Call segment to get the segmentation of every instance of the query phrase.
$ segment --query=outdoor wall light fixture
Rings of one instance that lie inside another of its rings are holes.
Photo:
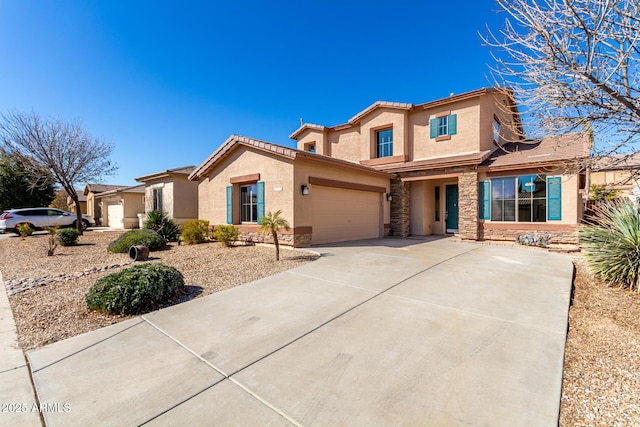
[[[306,184],[302,184],[301,187],[301,191],[302,195],[309,195],[309,186]]]
[[[386,195],[386,200],[390,202],[392,201],[392,194],[388,193]]]

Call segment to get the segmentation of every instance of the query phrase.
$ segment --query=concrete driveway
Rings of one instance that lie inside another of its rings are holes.
[[[94,425],[314,425],[557,425],[573,265],[568,257],[535,249],[466,243],[450,239],[428,241],[386,240],[356,242],[316,248],[323,258],[299,268],[206,297],[146,315],[27,353],[40,403],[52,406],[43,412],[47,426]]]

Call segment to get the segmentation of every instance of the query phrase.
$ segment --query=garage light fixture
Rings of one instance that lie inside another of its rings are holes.
[[[301,187],[301,191],[302,195],[309,195],[309,186],[306,184],[302,184]]]
[[[390,202],[392,201],[392,195],[391,193],[387,193],[386,196],[386,200]]]

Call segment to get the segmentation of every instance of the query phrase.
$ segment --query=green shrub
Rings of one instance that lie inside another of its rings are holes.
[[[182,275],[176,268],[160,264],[141,264],[128,268],[116,273],[98,279],[85,295],[86,305],[89,310],[97,310],[104,313],[115,314],[133,314],[143,312],[168,301],[178,293],[184,290],[184,280]]]
[[[59,244],[63,246],[71,246],[76,244],[79,236],[78,230],[74,228],[63,228],[56,231],[56,238]]]
[[[580,243],[589,267],[598,278],[610,284],[615,284],[640,291],[639,283],[640,275],[640,215],[637,204],[625,198],[616,200],[595,208],[591,223],[582,225],[579,230]]]
[[[17,228],[18,234],[22,237],[27,237],[32,235],[34,231],[30,224],[26,223],[20,223],[22,224],[18,224],[16,228]]]
[[[177,241],[180,230],[178,224],[173,221],[165,212],[155,210],[147,213],[145,225],[145,229],[149,229],[158,233],[165,241],[170,242]]]
[[[213,233],[213,237],[224,245],[228,247],[232,246],[237,239],[239,235],[238,228],[233,225],[218,225]]]
[[[182,241],[187,244],[195,244],[202,243],[207,240],[208,235],[209,225],[209,221],[203,220],[191,220],[186,222],[185,221],[184,229],[182,233]]]
[[[108,246],[107,251],[114,253],[127,253],[130,247],[136,245],[142,245],[147,247],[151,251],[155,251],[163,249],[166,244],[165,240],[152,230],[143,229],[141,230],[131,230],[126,232]]]

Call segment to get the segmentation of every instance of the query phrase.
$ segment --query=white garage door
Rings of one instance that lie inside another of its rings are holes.
[[[120,229],[124,228],[123,219],[123,207],[118,203],[110,203],[107,205],[108,223],[109,228],[115,228]]]
[[[381,218],[381,194],[376,192],[343,189],[314,185],[310,195],[312,210],[312,244],[328,243],[371,238],[377,238],[381,236],[382,223]]]

